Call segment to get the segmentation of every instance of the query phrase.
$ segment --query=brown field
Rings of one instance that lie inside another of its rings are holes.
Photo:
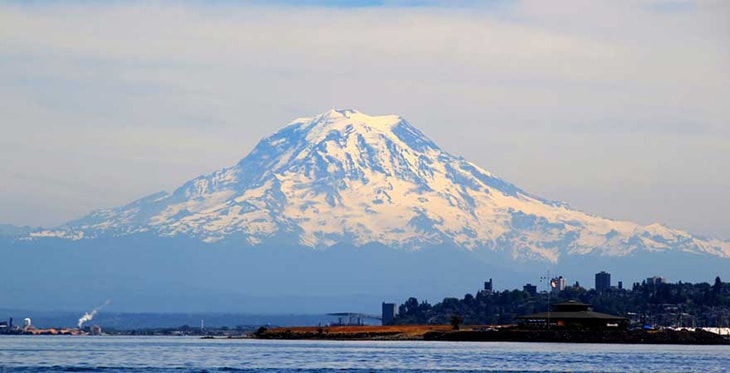
[[[286,327],[270,329],[271,332],[282,332],[289,330],[293,333],[317,333],[320,328],[331,334],[352,333],[418,333],[436,330],[449,330],[453,327],[449,325],[391,325],[387,326],[351,326],[301,327]]]
[[[400,325],[396,326],[338,326],[316,327],[288,327],[274,328],[252,335],[252,337],[265,339],[336,340],[414,340],[459,341],[559,342],[564,343],[616,343],[651,344],[729,345],[730,341],[717,334],[701,331],[691,331],[657,330],[653,331],[637,330],[573,330],[559,327],[554,330],[534,329],[516,329],[514,325],[476,325],[462,326],[459,331],[452,331],[452,325]]]
[[[350,326],[296,327],[282,327],[269,329],[258,337],[265,338],[304,339],[395,339],[421,339],[427,332],[436,331],[445,331],[452,330],[452,325],[394,325],[390,326]],[[461,330],[469,330],[481,328],[484,326],[462,326]]]
[[[41,335],[86,335],[87,333],[75,328],[65,328],[63,329],[50,328],[46,329],[31,329],[24,334]]]

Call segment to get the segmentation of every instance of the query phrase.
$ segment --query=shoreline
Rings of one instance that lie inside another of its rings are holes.
[[[701,330],[674,330],[668,329],[646,330],[581,330],[559,329],[551,330],[521,329],[511,326],[467,326],[455,331],[450,325],[403,325],[401,326],[346,326],[274,328],[255,332],[252,337],[258,339],[305,340],[389,340],[473,342],[505,342],[604,343],[627,344],[667,344],[690,345],[730,345],[730,338]]]

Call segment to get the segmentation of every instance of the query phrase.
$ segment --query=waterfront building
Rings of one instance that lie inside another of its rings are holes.
[[[595,290],[599,292],[603,292],[609,290],[611,287],[611,274],[604,271],[600,272],[595,274]]]
[[[396,307],[395,303],[388,303],[382,302],[382,313],[381,317],[382,321],[382,325],[391,325],[395,319],[396,313]]]
[[[628,325],[628,319],[618,316],[595,312],[591,310],[590,305],[571,300],[566,302],[553,305],[552,310],[545,312],[516,317],[520,326],[526,328],[557,328],[580,329],[589,329],[593,330],[602,329],[626,329]]]
[[[92,326],[90,326],[87,328],[90,335],[98,336],[102,335],[102,329],[100,326],[96,325]]]

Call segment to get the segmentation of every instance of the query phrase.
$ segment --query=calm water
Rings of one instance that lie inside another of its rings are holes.
[[[314,341],[205,340],[183,337],[138,337],[4,336],[0,339],[0,372],[96,371],[115,372],[147,371],[166,372],[262,371],[277,372],[462,372],[471,371],[506,372],[730,372],[730,346],[679,346],[523,343],[489,342],[483,343],[366,341],[360,342]]]

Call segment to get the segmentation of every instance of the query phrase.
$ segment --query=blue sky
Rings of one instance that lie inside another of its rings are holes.
[[[260,140],[296,117],[315,114],[333,108],[355,108],[369,114],[399,113],[448,151],[464,157],[535,194],[567,202],[589,213],[644,223],[660,222],[701,234],[730,238],[726,215],[730,207],[730,125],[730,71],[730,4],[726,1],[565,1],[557,2],[535,1],[408,1],[94,2],[0,2],[0,201],[0,223],[52,226],[82,215],[95,208],[115,206],[163,189],[168,191],[191,178],[237,162]]]

